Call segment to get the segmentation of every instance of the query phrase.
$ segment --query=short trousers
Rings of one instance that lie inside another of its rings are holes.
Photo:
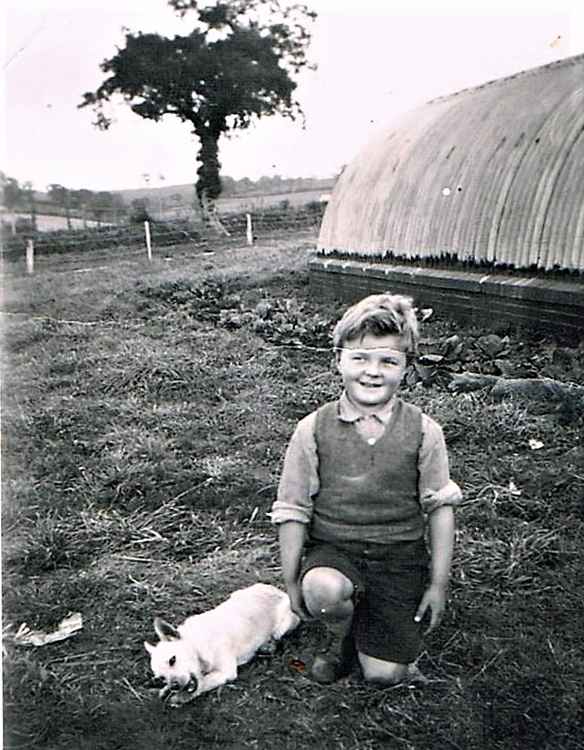
[[[351,581],[355,591],[353,597],[354,607],[353,634],[358,652],[372,657],[401,664],[411,663],[418,657],[421,647],[423,630],[427,627],[426,617],[421,623],[414,622],[414,617],[429,580],[429,557],[424,539],[409,542],[399,542],[389,545],[358,543],[343,543],[342,547],[330,543],[310,541],[306,544],[300,579],[310,570],[317,567],[330,567],[336,569]]]

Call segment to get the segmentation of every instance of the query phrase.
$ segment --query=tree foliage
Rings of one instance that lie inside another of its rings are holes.
[[[17,180],[4,174],[3,172],[0,172],[0,186],[2,193],[2,203],[9,211],[21,205],[24,199],[24,191]]]
[[[47,187],[48,200],[64,211],[70,229],[71,210],[75,210],[78,214],[82,211],[87,212],[98,221],[107,215],[114,215],[125,210],[125,206],[122,196],[108,191],[100,191],[96,192],[86,189],[77,190],[68,188],[58,184],[52,184]]]
[[[170,0],[169,5],[182,16],[192,13],[195,27],[188,35],[168,38],[152,33],[126,33],[124,48],[102,63],[101,68],[108,76],[96,91],[85,93],[80,107],[93,106],[97,117],[95,125],[106,130],[113,120],[105,113],[104,104],[120,94],[135,114],[157,122],[166,115],[173,115],[190,124],[199,141],[197,195],[202,205],[217,198],[221,192],[219,145],[220,136],[236,129],[245,129],[257,118],[278,114],[294,119],[302,114],[299,103],[294,99],[295,75],[309,65],[306,54],[310,39],[309,24],[316,16],[303,5],[286,5],[278,0],[218,0],[211,6],[204,7],[196,0]]]
[[[35,197],[32,183],[29,181],[20,184],[18,180],[12,177],[6,175],[0,171],[0,180],[1,202],[4,207],[9,210],[17,210],[24,207],[30,207],[34,202]]]

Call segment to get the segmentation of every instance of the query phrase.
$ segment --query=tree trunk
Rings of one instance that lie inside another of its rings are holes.
[[[201,208],[203,220],[206,226],[212,229],[223,236],[230,236],[229,232],[221,222],[216,210],[215,200],[209,196],[207,190],[203,189],[198,195],[199,204]]]
[[[228,230],[223,226],[217,213],[215,201],[221,193],[220,164],[218,157],[218,141],[220,134],[220,130],[216,131],[206,127],[196,127],[195,132],[200,141],[201,146],[198,157],[201,165],[197,171],[198,179],[196,186],[197,195],[204,223],[210,228],[222,235],[229,236]]]
[[[37,218],[36,205],[35,200],[33,196],[31,196],[30,201],[30,210],[31,224],[32,230],[35,234],[37,231]]]
[[[67,229],[70,230],[72,229],[71,215],[70,210],[69,199],[67,195],[66,194],[64,203]]]

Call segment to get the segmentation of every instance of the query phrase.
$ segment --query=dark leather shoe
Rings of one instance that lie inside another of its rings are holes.
[[[349,674],[351,672],[353,660],[348,658],[344,659],[336,658],[325,654],[316,656],[311,668],[311,675],[314,680],[322,684],[329,684],[334,682]]]
[[[352,620],[328,625],[329,635],[328,645],[324,653],[315,657],[311,669],[311,675],[315,681],[324,684],[329,684],[349,674],[352,669],[356,654],[356,650],[351,630]]]

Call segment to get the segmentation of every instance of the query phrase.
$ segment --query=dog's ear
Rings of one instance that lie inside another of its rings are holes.
[[[147,652],[151,654],[154,652],[155,648],[156,647],[146,641],[144,641],[144,646]]]
[[[180,634],[174,626],[160,618],[156,617],[154,620],[154,629],[160,640],[175,640],[180,638]]]

